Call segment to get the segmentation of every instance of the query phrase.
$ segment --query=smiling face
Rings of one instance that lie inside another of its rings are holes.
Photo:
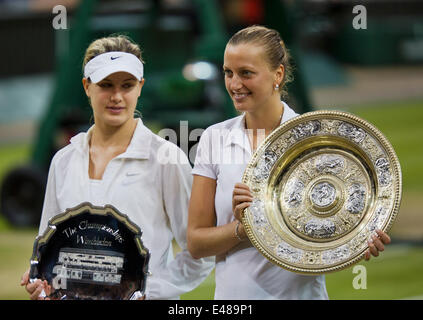
[[[115,72],[97,83],[93,83],[83,77],[83,84],[86,94],[90,99],[96,125],[105,126],[121,126],[127,123],[129,120],[134,118],[134,113],[144,82],[143,78],[140,82],[131,74],[124,72]]]
[[[271,70],[263,48],[253,44],[245,43],[241,43],[236,45],[229,44],[225,49],[223,70],[224,70],[226,88],[233,102],[235,107],[238,111],[253,112],[261,108],[265,108],[276,101],[280,102],[280,98],[279,91],[274,89],[276,84],[280,84],[283,78],[283,66],[278,67],[276,70]]]

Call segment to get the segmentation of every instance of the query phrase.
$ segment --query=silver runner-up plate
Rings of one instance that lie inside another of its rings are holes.
[[[85,202],[50,219],[48,226],[44,232],[35,239],[33,252],[30,263],[30,278],[32,282],[37,279],[46,280],[51,289],[44,293],[48,298],[55,299],[90,300],[115,300],[139,298],[143,295],[146,284],[150,254],[141,239],[141,229],[126,216],[110,205],[102,207],[93,206],[91,203]]]
[[[252,243],[267,259],[281,267],[294,272],[305,274],[320,274],[340,270],[350,266],[363,258],[368,247],[367,241],[376,234],[375,230],[389,231],[399,211],[402,192],[402,180],[400,163],[390,143],[378,129],[366,121],[349,113],[337,111],[314,111],[296,117],[284,123],[268,136],[254,154],[243,175],[243,183],[248,185],[253,195],[251,206],[244,210],[242,221],[248,237]]]

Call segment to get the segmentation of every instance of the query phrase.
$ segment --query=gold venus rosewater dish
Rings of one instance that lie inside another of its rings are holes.
[[[366,121],[349,113],[337,111],[316,111],[304,114],[284,123],[270,135],[266,139],[254,154],[244,173],[243,182],[249,186],[254,198],[251,206],[244,211],[243,223],[250,241],[267,259],[288,270],[305,274],[319,274],[343,269],[361,260],[368,248],[367,240],[379,229],[386,232],[390,229],[398,213],[402,194],[402,181],[400,163],[390,143],[378,129]]]

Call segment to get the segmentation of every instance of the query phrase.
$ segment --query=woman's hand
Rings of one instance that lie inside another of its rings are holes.
[[[377,236],[375,235],[372,236],[371,240],[368,241],[369,249],[366,251],[365,256],[365,260],[368,261],[371,257],[372,254],[374,257],[378,257],[380,252],[384,251],[385,247],[385,245],[390,244],[391,240],[389,236],[384,232],[380,230],[376,230]]]
[[[242,241],[246,239],[247,236],[242,223],[241,224],[243,213],[245,208],[249,207],[252,201],[253,201],[253,197],[248,186],[242,183],[237,183],[234,188],[232,198],[232,210],[234,214],[236,220],[238,220],[235,230],[235,234],[238,239]]]
[[[46,296],[41,294],[44,290],[44,294],[50,291],[50,287],[45,279],[44,281],[38,279],[34,282],[30,282],[29,277],[29,268],[23,275],[21,278],[20,286],[25,286],[26,291],[29,293],[31,301],[32,300],[44,300]]]
[[[253,197],[248,186],[246,184],[240,183],[236,183],[233,191],[232,200],[232,210],[236,219],[241,222],[244,209],[250,206],[251,202],[253,201]]]

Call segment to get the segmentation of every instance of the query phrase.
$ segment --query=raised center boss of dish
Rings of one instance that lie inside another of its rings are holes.
[[[335,202],[336,198],[336,190],[334,186],[330,183],[328,182],[321,182],[316,185],[312,188],[310,196],[311,200],[312,203],[319,208],[326,208],[330,206]]]

